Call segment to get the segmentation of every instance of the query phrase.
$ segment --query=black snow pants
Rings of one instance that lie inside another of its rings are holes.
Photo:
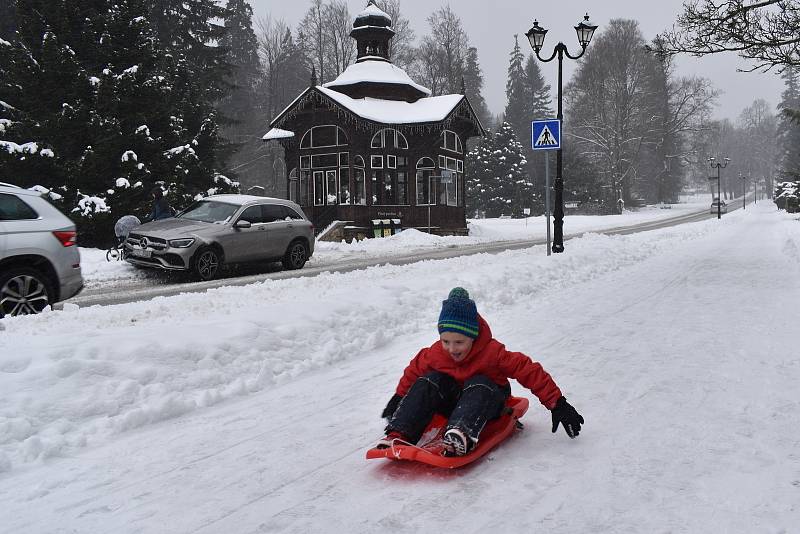
[[[398,431],[413,444],[417,442],[436,412],[448,417],[447,428],[459,428],[476,441],[488,420],[499,417],[502,413],[506,400],[510,395],[510,386],[500,386],[483,375],[475,375],[464,382],[463,389],[451,376],[437,371],[433,371],[419,378],[412,386],[399,405],[386,428],[387,432]]]

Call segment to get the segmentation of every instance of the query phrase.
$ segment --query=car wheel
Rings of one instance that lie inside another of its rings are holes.
[[[206,281],[214,279],[217,275],[221,264],[221,256],[218,250],[211,247],[207,247],[200,250],[197,254],[194,265],[194,273],[197,278],[202,281]]]
[[[308,257],[307,249],[304,243],[300,241],[294,241],[288,247],[282,260],[283,267],[286,269],[296,270],[302,268],[306,262]]]
[[[52,303],[54,296],[54,292],[52,282],[40,272],[29,268],[11,269],[13,270],[0,275],[0,317],[35,314],[39,313]]]

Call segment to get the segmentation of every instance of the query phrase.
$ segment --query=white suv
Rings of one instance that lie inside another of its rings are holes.
[[[76,244],[76,229],[74,224],[46,200],[40,193],[0,182],[0,317],[39,313],[53,303],[65,300],[77,294],[83,287],[79,253]]]

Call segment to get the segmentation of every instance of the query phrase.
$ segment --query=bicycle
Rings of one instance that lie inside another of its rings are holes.
[[[116,245],[106,250],[106,262],[125,260],[126,254],[124,245],[131,230],[141,224],[140,220],[137,216],[127,215],[122,217],[116,222],[114,230],[117,241]]]

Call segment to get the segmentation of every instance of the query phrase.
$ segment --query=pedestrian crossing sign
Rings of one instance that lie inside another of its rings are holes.
[[[561,138],[560,131],[561,121],[557,119],[550,119],[546,120],[535,120],[531,122],[532,140],[532,150],[552,150],[561,149]]]

